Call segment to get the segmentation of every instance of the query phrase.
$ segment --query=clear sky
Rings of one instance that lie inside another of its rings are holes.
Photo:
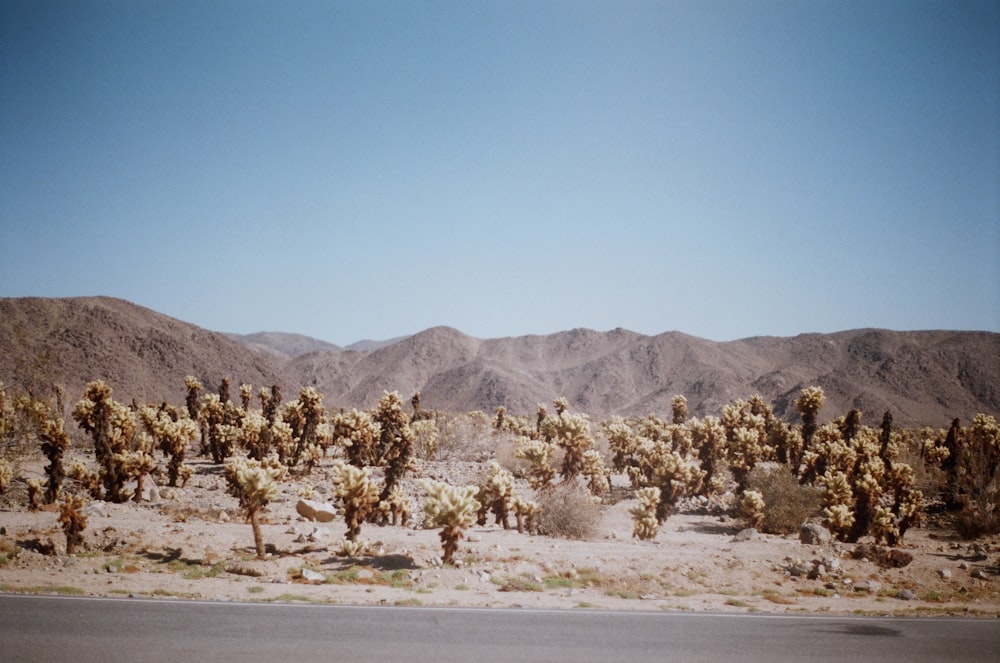
[[[647,334],[676,330],[715,340],[864,328],[1000,330],[1000,1],[838,1],[398,1],[92,0],[88,2],[0,0],[0,297],[113,295],[215,331],[293,331],[340,344],[399,336],[443,324],[482,338],[621,327]]]

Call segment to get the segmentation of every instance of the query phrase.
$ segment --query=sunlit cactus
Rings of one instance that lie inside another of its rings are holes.
[[[168,457],[167,468],[168,486],[176,487],[179,480],[183,486],[193,470],[184,464],[189,444],[199,437],[200,431],[198,424],[189,418],[177,415],[176,411],[172,413],[166,409],[146,407],[139,410],[140,419],[153,436],[160,451]]]
[[[628,509],[633,519],[633,536],[641,540],[651,540],[655,538],[659,530],[660,522],[657,516],[657,508],[661,498],[660,489],[654,486],[648,486],[639,489],[636,494],[639,502],[639,506]]]
[[[684,424],[686,421],[688,416],[687,399],[682,395],[675,395],[672,399],[672,423],[677,424]]]
[[[403,411],[402,399],[398,392],[390,392],[386,391],[380,400],[373,417],[380,427],[380,435],[378,444],[380,463],[385,465],[385,476],[380,500],[386,500],[395,485],[412,466],[413,434],[409,426],[408,419]]]
[[[755,528],[759,530],[763,528],[766,504],[763,495],[759,491],[753,490],[745,490],[742,495],[739,505],[740,514],[747,523],[749,527]]]
[[[515,495],[512,501],[512,508],[515,518],[518,532],[531,534],[536,532],[536,522],[540,509],[539,505],[535,502]]]
[[[271,466],[256,460],[237,457],[225,464],[224,472],[230,494],[238,498],[240,507],[252,527],[255,547],[258,559],[264,559],[266,555],[258,514],[274,499],[278,496],[278,482],[283,473],[282,468]]]
[[[49,462],[45,469],[48,479],[45,495],[45,502],[50,504],[55,502],[60,491],[65,474],[62,461],[65,450],[70,446],[70,440],[63,428],[63,419],[46,419],[41,426],[40,435],[43,441],[41,448]]]
[[[81,512],[86,502],[82,497],[75,495],[66,495],[59,506],[60,514],[58,520],[66,537],[66,551],[67,555],[75,553],[76,549],[83,543],[83,532],[87,525],[87,517]]]
[[[802,433],[803,449],[808,450],[811,445],[813,435],[817,428],[818,413],[823,404],[825,396],[823,390],[817,386],[804,388],[794,403],[802,420]]]
[[[706,495],[715,492],[722,492],[724,485],[724,478],[720,473],[727,456],[726,432],[719,419],[708,415],[702,419],[688,420],[687,425],[691,432],[693,446],[698,456],[700,467],[705,474],[701,492]]]
[[[344,449],[344,453],[349,463],[357,467],[363,467],[375,464],[378,443],[381,433],[381,427],[368,412],[353,409],[333,415],[331,423],[334,443]]]
[[[334,488],[334,496],[344,509],[345,522],[347,526],[346,538],[351,541],[356,541],[362,526],[372,512],[376,510],[380,502],[378,485],[370,478],[367,468],[360,468],[350,465],[339,459],[335,459],[332,468],[332,480]]]
[[[100,475],[104,490],[104,499],[113,502],[126,502],[130,496],[125,486],[129,476],[127,469],[121,463],[121,454],[129,450],[132,437],[136,431],[136,425],[131,410],[112,399],[112,389],[102,381],[88,383],[83,397],[75,406],[72,415],[77,424],[93,438],[96,458],[101,467]]]
[[[41,478],[31,478],[26,481],[28,492],[28,505],[30,510],[34,511],[40,508],[40,498],[43,494],[43,490],[45,483]]]
[[[514,478],[512,474],[503,468],[495,461],[491,461],[488,466],[488,473],[484,481],[479,487],[477,497],[480,507],[477,517],[478,524],[485,526],[488,512],[492,512],[496,524],[500,525],[505,529],[510,529],[509,516],[512,509],[512,502],[514,495]]]
[[[454,563],[454,555],[466,528],[475,522],[480,505],[475,497],[478,491],[477,487],[473,485],[457,487],[441,482],[429,480],[420,481],[428,495],[424,505],[425,525],[431,528],[443,528],[439,534],[443,547],[442,562],[449,564]]]
[[[13,479],[14,472],[12,465],[5,458],[0,458],[0,495],[4,494]]]
[[[515,456],[529,462],[529,472],[528,479],[532,488],[541,491],[551,490],[554,486],[553,482],[556,472],[550,463],[557,446],[544,440],[521,437],[516,444]]]
[[[554,444],[563,451],[563,459],[560,469],[560,474],[564,481],[571,480],[580,475],[583,465],[583,454],[593,447],[593,439],[590,432],[589,422],[586,415],[567,413],[565,399],[557,399],[556,404],[557,414],[548,417],[542,422],[541,435],[548,442]]]
[[[297,465],[306,448],[310,445],[319,445],[318,435],[320,426],[325,416],[325,409],[322,404],[323,395],[312,387],[305,387],[300,392],[297,402],[286,408],[285,421],[291,425],[296,443],[291,459],[291,466]]]

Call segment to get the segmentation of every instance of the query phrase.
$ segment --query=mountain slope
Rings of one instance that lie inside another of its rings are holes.
[[[324,393],[326,407],[372,407],[384,390],[397,390],[407,399],[419,389],[425,407],[449,411],[485,410],[504,404],[514,413],[533,414],[536,405],[564,395],[574,408],[598,419],[614,414],[668,416],[674,394],[686,395],[691,416],[719,415],[724,404],[759,393],[785,418],[795,419],[794,400],[804,386],[821,385],[827,396],[820,420],[829,420],[855,406],[865,412],[865,421],[875,426],[887,408],[898,424],[946,427],[954,416],[967,421],[978,412],[1000,415],[1000,334],[986,332],[854,330],[830,334],[805,334],[789,338],[759,337],[719,343],[675,332],[646,336],[622,329],[607,332],[579,329],[542,336],[477,339],[447,327],[436,327],[371,350],[342,349],[298,335],[273,333],[235,337],[205,330],[118,299],[98,297],[64,299],[0,298],[0,379],[7,385],[29,385],[45,394],[52,382],[64,385],[70,402],[78,398],[87,380],[107,379],[121,400],[181,402],[184,375],[193,374],[214,391],[223,375],[231,378],[234,396],[240,382],[259,387],[279,384],[286,398],[293,398],[301,386],[314,386]]]
[[[240,382],[249,382],[257,386],[293,382],[295,378],[284,373],[284,362],[268,355],[247,351],[246,346],[221,334],[205,330],[120,299],[104,297],[83,297],[60,299],[36,298],[0,299],[0,378],[6,385],[30,387],[41,393],[50,393],[52,383],[65,387],[69,404],[79,398],[86,382],[102,378],[112,387],[116,398],[130,403],[133,398],[140,402],[184,402],[184,376],[197,376],[208,390],[215,390],[223,376],[231,376],[233,398]]]

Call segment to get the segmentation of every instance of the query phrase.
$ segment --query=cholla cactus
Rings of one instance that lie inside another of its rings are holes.
[[[398,525],[406,527],[412,508],[412,504],[410,500],[402,491],[399,485],[394,486],[385,500],[380,500],[377,507],[378,520],[383,523],[389,522],[394,526]]]
[[[13,468],[9,462],[4,458],[0,458],[0,495],[3,495],[13,479]]]
[[[622,417],[616,415],[602,424],[604,431],[608,439],[610,449],[613,454],[612,461],[612,468],[618,473],[627,473],[627,468],[633,463],[635,452],[635,436],[632,430]]]
[[[367,468],[359,468],[348,464],[339,459],[335,459],[332,469],[333,473],[334,497],[343,506],[345,520],[347,528],[346,538],[351,541],[356,541],[362,525],[379,505],[379,489],[376,483],[371,480]]]
[[[333,442],[342,447],[349,463],[357,467],[362,467],[375,464],[378,441],[381,435],[381,427],[368,412],[353,409],[334,415],[332,419]]]
[[[818,413],[822,406],[825,398],[823,390],[816,385],[803,389],[795,403],[803,423],[802,428],[802,436],[803,450],[809,450],[812,441],[812,437],[817,428]]]
[[[633,519],[633,536],[641,540],[651,540],[655,538],[661,525],[657,517],[657,507],[661,499],[660,488],[653,486],[647,486],[638,490],[637,495],[639,506],[628,509]]]
[[[130,495],[124,485],[130,477],[127,468],[122,465],[122,454],[127,452],[136,430],[136,424],[131,411],[123,405],[111,399],[112,389],[102,381],[96,381],[88,384],[85,390],[84,398],[75,405],[72,416],[81,428],[93,436],[96,458],[101,467],[100,476],[104,489],[104,498],[109,501],[122,503],[129,500]]]
[[[199,437],[200,431],[198,425],[195,421],[162,408],[145,407],[139,410],[140,419],[153,436],[160,451],[168,456],[167,471],[168,485],[175,488],[179,479],[184,485],[191,473],[191,468],[184,464],[189,444]]]
[[[81,512],[86,503],[82,497],[75,495],[67,495],[60,504],[60,513],[58,521],[62,526],[66,539],[66,554],[73,554],[83,542],[83,532],[87,525],[87,517]]]
[[[205,427],[210,452],[214,463],[221,464],[232,455],[232,443],[236,437],[230,434],[227,422],[226,404],[221,400],[219,395],[211,392],[203,397],[199,415],[201,421]]]
[[[63,428],[63,419],[46,419],[41,426],[40,435],[43,441],[42,450],[49,462],[45,469],[48,478],[48,482],[45,495],[45,501],[50,504],[55,502],[60,490],[65,474],[62,461],[65,450],[70,446],[70,440]]]
[[[540,509],[539,505],[533,501],[527,500],[515,495],[512,501],[512,509],[515,516],[517,527],[517,531],[522,534],[526,533],[530,534],[536,532],[536,522]]]
[[[424,480],[420,482],[427,492],[427,499],[424,506],[425,518],[425,526],[433,528],[441,527],[440,537],[443,547],[442,561],[449,564],[454,562],[454,555],[457,550],[459,540],[463,537],[464,529],[474,523],[480,504],[475,498],[479,488],[472,485],[461,487],[455,487],[442,482]]]
[[[362,556],[366,553],[369,545],[367,541],[361,540],[356,540],[344,539],[338,542],[335,554],[339,557],[346,557],[353,558]]]
[[[296,443],[291,459],[291,466],[297,465],[306,448],[310,445],[317,445],[319,441],[318,433],[325,415],[325,410],[322,404],[323,395],[311,387],[305,387],[300,392],[298,400],[287,407],[283,418],[292,428]]]
[[[608,490],[610,486],[610,476],[604,463],[604,459],[598,451],[594,449],[589,449],[582,455],[581,470],[581,474],[587,478],[587,484],[590,491],[595,497],[599,497],[605,494]]]
[[[593,447],[593,439],[590,433],[589,421],[585,415],[568,413],[559,403],[565,404],[565,399],[556,401],[557,414],[546,418],[542,424],[541,432],[544,439],[562,449],[564,453],[560,473],[564,481],[571,480],[580,475],[583,465],[583,454]]]
[[[490,461],[488,468],[488,474],[479,488],[477,499],[480,505],[477,520],[478,524],[485,525],[487,518],[487,513],[491,511],[495,519],[495,523],[501,525],[505,529],[510,529],[509,514],[512,508],[514,485],[514,478],[512,474],[503,468],[495,461]]]
[[[682,395],[675,395],[672,399],[672,423],[677,424],[684,424],[688,418],[687,399]]]
[[[258,559],[265,559],[265,549],[258,515],[278,494],[278,482],[283,474],[283,468],[271,466],[256,460],[237,457],[226,464],[224,470],[230,494],[238,498],[240,506],[252,527],[256,552]]]
[[[724,485],[724,480],[719,471],[727,456],[726,437],[726,431],[721,422],[718,418],[708,416],[702,419],[696,419],[688,421],[688,426],[691,432],[693,446],[697,452],[701,469],[705,474],[703,484],[702,493],[707,495],[713,492],[722,492]]]
[[[534,439],[526,437],[522,437],[517,440],[515,453],[516,457],[526,460],[530,464],[528,481],[533,488],[540,491],[547,491],[552,489],[555,472],[551,465],[551,460],[556,448],[555,445],[540,439]]]
[[[411,467],[412,459],[413,434],[408,424],[408,419],[403,410],[402,399],[398,392],[384,392],[377,407],[373,419],[380,424],[380,435],[378,444],[380,463],[385,463],[385,477],[380,499],[386,500],[395,485]]]
[[[759,491],[753,490],[747,490],[743,492],[740,502],[740,513],[750,527],[760,530],[763,526],[765,514],[765,502],[763,496]]]
[[[39,500],[39,496],[43,494],[43,488],[45,484],[42,479],[36,478],[32,478],[27,480],[28,493],[29,509],[33,511],[39,509],[40,505]]]
[[[80,483],[83,488],[88,492],[93,499],[101,499],[102,495],[102,486],[101,479],[98,473],[89,472],[79,461],[74,461],[70,466],[66,476]]]

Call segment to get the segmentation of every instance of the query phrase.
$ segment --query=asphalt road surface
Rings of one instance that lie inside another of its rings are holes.
[[[670,661],[753,662],[796,661],[899,661],[904,663],[963,661],[1000,662],[1000,620],[931,618],[925,619],[707,614],[655,612],[547,611],[508,609],[447,609],[423,607],[365,607],[0,595],[0,662],[107,661],[190,663],[196,661],[433,661],[437,663],[468,661],[479,663],[535,661],[611,662]]]

